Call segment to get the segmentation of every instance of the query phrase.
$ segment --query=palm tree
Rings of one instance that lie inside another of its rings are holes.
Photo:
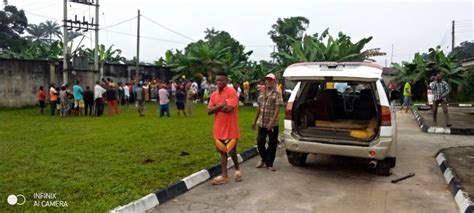
[[[29,39],[36,42],[40,42],[44,41],[46,34],[44,30],[41,26],[42,25],[31,24],[30,23],[26,29],[26,30],[30,35],[26,37]]]
[[[42,28],[43,28],[45,32],[49,37],[49,41],[51,44],[52,40],[52,37],[55,36],[59,38],[61,38],[62,34],[60,25],[55,21],[49,21],[49,20],[45,22],[40,24]]]

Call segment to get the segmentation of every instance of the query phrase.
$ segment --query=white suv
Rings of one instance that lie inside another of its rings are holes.
[[[310,62],[294,64],[288,67],[284,72],[283,77],[287,80],[297,82],[289,98],[285,113],[284,128],[284,138],[288,160],[293,165],[299,166],[304,165],[308,154],[325,154],[358,157],[368,159],[369,167],[374,168],[377,174],[387,176],[396,163],[397,138],[396,131],[395,107],[390,102],[387,88],[381,77],[382,67],[375,64],[356,62]],[[400,94],[396,92],[391,95],[391,101],[397,99]]]

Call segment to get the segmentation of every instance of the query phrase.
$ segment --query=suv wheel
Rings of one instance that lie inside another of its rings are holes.
[[[295,166],[302,166],[306,163],[307,155],[309,154],[305,153],[294,152],[292,151],[286,150],[288,162],[292,165]]]
[[[396,163],[396,158],[390,157],[388,157],[383,160],[379,161],[377,166],[375,170],[376,174],[382,176],[390,176],[391,174],[391,168],[395,167]]]

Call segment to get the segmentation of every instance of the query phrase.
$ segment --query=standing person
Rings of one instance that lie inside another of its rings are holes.
[[[54,116],[57,109],[58,92],[57,91],[54,84],[51,84],[50,87],[49,93],[49,97],[51,108],[51,115]]]
[[[187,117],[185,110],[185,104],[186,94],[182,86],[179,86],[176,92],[176,104],[178,117],[180,117],[180,112],[182,111],[184,116]]]
[[[257,113],[251,129],[256,129],[256,124],[258,127],[257,146],[261,159],[256,166],[258,168],[262,168],[266,166],[270,171],[276,171],[273,165],[275,158],[278,140],[279,124],[279,120],[278,116],[279,112],[279,107],[283,105],[283,101],[282,94],[277,91],[276,86],[276,76],[270,72],[265,78],[265,91],[260,94],[258,98],[258,102]],[[267,134],[269,139],[268,144],[268,148],[265,147]]]
[[[69,95],[67,89],[67,85],[62,85],[60,89],[61,89],[59,96],[59,97],[61,101],[61,117],[63,117],[67,116],[70,109],[69,102]]]
[[[144,110],[144,90],[141,84],[142,83],[139,83],[135,90],[135,94],[134,95],[136,100],[139,116],[144,116],[143,112]]]
[[[244,101],[247,102],[249,101],[250,88],[250,84],[248,80],[245,80],[243,83],[244,97]]]
[[[236,182],[242,181],[242,176],[237,156],[237,144],[240,137],[240,133],[238,123],[238,100],[235,89],[227,86],[228,78],[226,72],[221,71],[216,74],[216,81],[218,90],[212,93],[208,106],[208,115],[215,114],[213,129],[213,136],[217,150],[220,152],[220,158],[222,171],[222,175],[217,177],[212,180],[213,185],[227,184],[228,180],[227,163],[228,155],[230,155],[234,163],[234,171],[235,169],[234,178]]]
[[[412,80],[408,81],[410,82],[406,82],[403,88],[403,94],[404,98],[403,103],[401,107],[400,111],[403,111],[403,107],[406,107],[405,113],[409,113],[408,112],[411,102],[412,91],[411,88],[411,83],[412,85],[414,81]]]
[[[74,112],[75,116],[82,115],[82,108],[84,108],[83,93],[83,91],[79,81],[76,81],[76,83],[73,87],[74,103]]]
[[[119,93],[119,105],[124,105],[125,103],[124,98],[125,100],[125,91],[123,85],[123,83],[121,82],[119,82],[118,95]]]
[[[128,104],[130,97],[130,90],[128,85],[130,84],[126,83],[124,87],[124,101],[126,106],[128,106]]]
[[[166,113],[167,117],[170,117],[169,106],[169,93],[167,89],[165,84],[162,84],[160,89],[158,92],[159,96],[160,108],[160,118],[163,117],[164,113]]]
[[[176,81],[172,81],[171,86],[172,97],[173,99],[175,98],[178,85],[177,85]]]
[[[187,115],[187,116],[191,117],[192,115],[193,108],[193,104],[197,91],[193,88],[191,83],[188,83],[186,86],[187,91],[186,94],[186,104],[185,108]]]
[[[94,93],[91,91],[89,86],[86,86],[86,90],[83,95],[85,106],[85,116],[89,115],[90,117],[92,114],[94,102]]]
[[[144,91],[144,100],[145,102],[149,102],[150,100],[150,95],[149,84],[147,80],[145,80],[143,87],[142,87]]]
[[[94,88],[95,109],[95,116],[100,116],[103,114],[104,106],[102,101],[102,97],[106,90],[101,86],[99,81],[96,81],[96,84]]]
[[[115,111],[115,114],[119,114],[120,111],[118,107],[117,93],[114,84],[108,84],[110,85],[106,92],[105,91],[108,107],[108,112],[109,116],[111,116],[113,115],[113,111]]]
[[[449,118],[447,104],[447,98],[450,92],[450,90],[449,86],[446,81],[443,80],[441,75],[437,73],[436,77],[436,81],[434,81],[432,85],[431,83],[431,87],[433,94],[433,125],[436,126],[437,124],[437,113],[438,105],[441,104],[445,118],[446,125],[447,127],[451,127],[452,126],[449,121]]]
[[[435,84],[436,76],[432,76],[430,79],[430,82],[427,89],[427,96],[428,104],[430,107],[430,112],[433,113],[433,103],[434,95],[432,89],[434,82]]]
[[[42,115],[45,107],[46,92],[45,94],[43,86],[40,86],[39,88],[38,95],[38,99],[40,108],[40,112]]]
[[[390,98],[391,96],[393,91],[397,90],[397,86],[394,80],[391,80],[388,85],[389,93]]]

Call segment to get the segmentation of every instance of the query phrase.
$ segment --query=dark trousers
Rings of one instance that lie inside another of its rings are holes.
[[[51,109],[51,115],[54,116],[57,108],[57,101],[50,101]]]
[[[266,128],[258,127],[257,146],[260,157],[267,167],[273,167],[273,163],[275,159],[277,143],[278,143],[278,136],[279,126],[275,126],[269,132]],[[268,147],[266,147],[266,142],[267,134],[269,138]]]
[[[169,103],[167,104],[160,105],[160,119],[164,114],[165,112],[168,118],[169,117],[170,117],[169,107]]]
[[[143,115],[144,107],[144,101],[142,100],[137,100],[138,109],[139,115]]]
[[[89,103],[88,101],[86,104],[85,102],[85,113],[86,117],[88,114],[89,116],[92,115],[93,107],[94,103],[92,102]],[[88,113],[89,111],[89,115]]]
[[[448,125],[450,124],[449,119],[448,109],[447,102],[443,100],[436,100],[434,101],[433,102],[433,121],[436,126],[437,122],[437,113],[439,104],[441,104],[441,105],[445,118],[446,125]]]
[[[104,113],[103,112],[104,107],[102,103],[102,98],[98,98],[96,99],[95,100],[95,116],[100,116]]]

